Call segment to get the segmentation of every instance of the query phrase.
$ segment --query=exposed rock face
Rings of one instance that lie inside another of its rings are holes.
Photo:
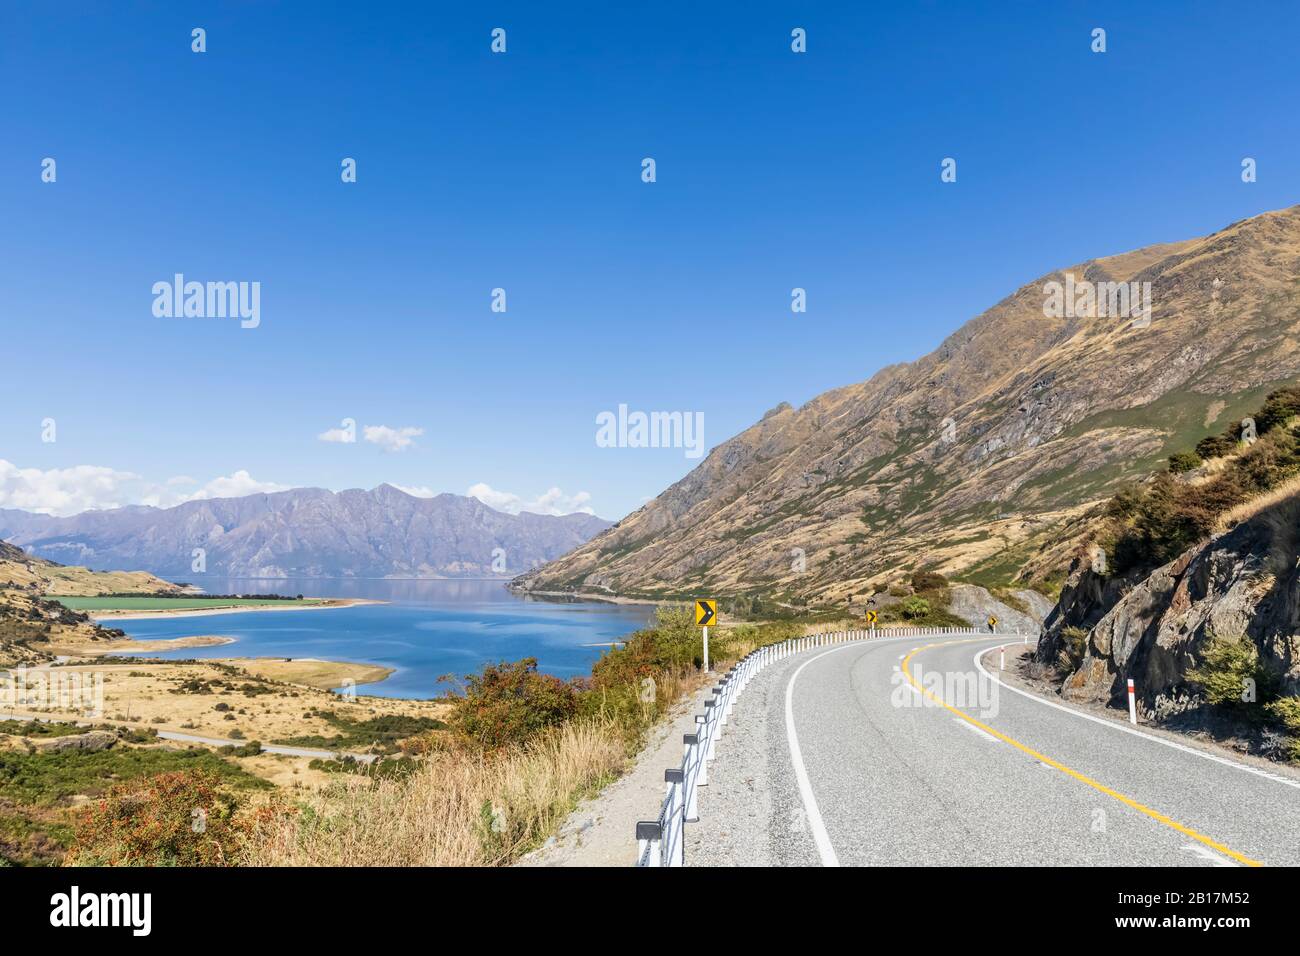
[[[1064,627],[1075,626],[1090,630],[1081,663],[1066,680],[1061,693],[1068,698],[1123,702],[1127,679],[1132,677],[1143,710],[1161,718],[1192,707],[1195,698],[1185,680],[1188,670],[1202,663],[1211,637],[1251,640],[1259,650],[1261,661],[1283,673],[1289,694],[1300,688],[1300,499],[1299,495],[1270,508],[1137,581],[1102,580],[1090,570],[1076,569],[1047,625],[1047,633],[1039,649],[1039,660],[1054,662],[1061,660]]]
[[[118,738],[114,734],[103,731],[91,731],[84,734],[61,736],[40,743],[41,749],[62,751],[67,750],[75,750],[89,752],[96,752],[111,748],[117,743]]]
[[[1042,616],[1035,616],[1034,605],[1030,604],[1030,613],[1023,612],[997,599],[986,588],[970,585],[954,585],[950,587],[951,601],[949,612],[968,621],[973,627],[985,628],[990,616],[996,617],[998,633],[1019,633],[1031,636],[1036,636],[1043,621]],[[1016,595],[1024,600],[1023,593]]]
[[[561,516],[501,513],[472,498],[447,494],[419,499],[386,484],[370,491],[305,489],[235,498],[192,501],[170,509],[132,507],[60,518],[0,509],[0,534],[44,557],[65,562],[112,568],[139,568],[180,580],[202,583],[191,565],[193,549],[204,549],[207,575],[225,577],[507,577],[563,554],[609,526],[610,522],[584,513]]]
[[[1233,224],[1205,238],[1158,246],[1072,266],[1032,282],[966,324],[929,355],[911,364],[886,367],[868,381],[825,392],[799,409],[779,404],[748,430],[716,447],[695,470],[615,527],[515,584],[524,590],[607,589],[620,593],[655,595],[764,590],[832,601],[873,590],[890,574],[925,566],[949,575],[977,567],[1009,576],[1042,546],[1060,542],[1060,525],[1186,445],[1188,433],[1207,434],[1255,408],[1268,386],[1300,376],[1300,206]],[[1066,272],[1081,281],[1150,283],[1154,312],[1148,326],[1123,319],[1045,316],[1045,284],[1064,281]]]

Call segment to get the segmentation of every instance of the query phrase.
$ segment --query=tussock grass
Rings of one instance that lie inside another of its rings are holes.
[[[1228,510],[1218,517],[1214,527],[1215,533],[1222,533],[1267,511],[1278,508],[1278,519],[1285,522],[1289,519],[1293,526],[1300,513],[1300,474],[1274,488]]]
[[[242,864],[258,866],[488,866],[510,863],[552,831],[581,797],[596,790],[623,770],[627,757],[622,733],[614,721],[593,719],[571,722],[522,747],[496,753],[438,752],[429,754],[413,772],[396,778],[348,777],[302,801],[296,813],[278,815],[265,821],[247,848]]]

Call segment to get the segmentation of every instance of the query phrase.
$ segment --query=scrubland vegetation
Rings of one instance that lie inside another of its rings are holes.
[[[1294,425],[1300,413],[1300,386],[1272,391],[1254,417],[1255,439],[1243,442],[1241,425],[1199,441],[1195,451],[1171,455],[1168,472],[1154,476],[1149,482],[1121,492],[1109,502],[1097,540],[1109,556],[1109,570],[1114,574],[1166,564],[1200,541],[1223,529],[1225,515],[1241,520],[1263,507],[1269,494],[1288,487],[1300,477],[1300,443]]]
[[[329,782],[315,792],[274,791],[221,754],[144,748],[103,750],[77,776],[47,787],[53,800],[74,791],[93,797],[61,825],[67,863],[93,865],[504,865],[541,843],[580,799],[616,778],[643,743],[646,732],[682,695],[703,683],[701,635],[689,608],[672,607],[659,610],[656,622],[602,656],[588,678],[564,680],[538,672],[535,659],[498,663],[454,683],[445,720],[349,718],[343,708],[318,714],[335,733],[292,740],[297,745],[336,747],[364,740],[385,757],[371,766],[348,759],[313,761],[312,768],[330,773]],[[721,664],[761,645],[803,633],[804,624],[782,622],[741,624],[711,631],[711,658]],[[31,778],[31,761],[58,763],[76,755],[35,754],[28,747],[12,779]],[[0,764],[0,799],[4,798],[5,765]]]

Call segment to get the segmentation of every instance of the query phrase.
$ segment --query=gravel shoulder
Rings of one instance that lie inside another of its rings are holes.
[[[543,846],[519,859],[516,866],[559,866],[574,867],[633,866],[636,861],[635,825],[637,821],[654,819],[665,796],[664,770],[680,767],[683,754],[682,735],[695,731],[695,713],[702,713],[711,687],[711,682],[679,701],[667,718],[650,731],[646,744],[626,773],[596,796],[582,801],[550,839]]]

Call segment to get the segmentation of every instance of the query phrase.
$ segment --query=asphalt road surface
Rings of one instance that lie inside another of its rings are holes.
[[[700,796],[700,823],[687,826],[687,865],[1300,865],[1300,776],[1089,714],[998,682],[998,646],[1009,638],[910,638],[877,640],[800,653],[760,673],[737,703]]]

